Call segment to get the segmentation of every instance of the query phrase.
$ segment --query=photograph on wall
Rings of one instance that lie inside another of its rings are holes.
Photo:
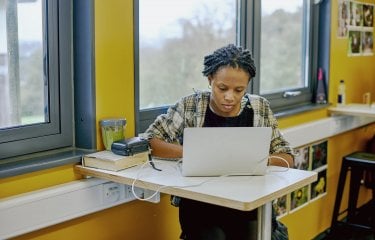
[[[275,212],[277,217],[285,216],[284,215],[288,213],[287,204],[287,195],[285,195],[281,197],[274,200],[273,200],[272,204],[274,211]]]
[[[324,141],[312,145],[310,150],[311,152],[311,156],[312,170],[316,170],[321,167],[326,165],[327,163],[327,145],[328,141]]]
[[[363,26],[363,10],[362,3],[357,2],[353,1],[350,1],[349,6],[349,19],[350,17],[349,25],[354,27],[358,27]]]
[[[290,199],[291,204],[290,206],[290,210],[294,210],[304,205],[308,202],[309,198],[309,195],[308,186],[305,186],[295,191],[290,194],[291,200]]]
[[[348,45],[348,55],[351,56],[360,56],[361,54],[361,31],[357,31],[349,30]]]
[[[362,32],[362,37],[361,35],[362,43],[362,54],[365,55],[373,55],[373,32],[371,31],[366,31]]]
[[[348,10],[349,22],[346,26],[348,27],[345,30],[339,29],[339,31],[343,31],[347,30],[348,46],[347,50],[348,56],[373,56],[373,43],[374,21],[374,14],[375,4],[364,3],[355,1],[349,1],[348,4],[349,8]],[[339,19],[344,17],[341,17],[342,13],[339,13]],[[346,5],[342,2],[340,2],[341,5]],[[343,10],[340,8],[339,6],[339,10]],[[339,26],[340,29],[340,23]]]
[[[347,0],[339,0],[338,3],[338,24],[337,37],[340,38],[347,38],[348,36],[349,15],[349,1]]]
[[[311,169],[308,167],[310,166],[309,161],[310,157],[309,152],[309,146],[306,146],[302,147],[295,149],[294,166],[294,168],[303,170],[307,170]]]
[[[327,169],[318,172],[318,174],[317,181],[311,184],[311,199],[313,199],[319,196],[321,196],[325,194],[326,193],[327,177]]]
[[[374,10],[374,5],[368,4],[363,4],[363,27],[367,28],[373,28],[373,24]]]

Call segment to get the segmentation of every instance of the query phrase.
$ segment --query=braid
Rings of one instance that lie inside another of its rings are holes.
[[[249,73],[251,79],[256,75],[256,68],[251,54],[249,50],[238,47],[232,44],[226,46],[219,49],[215,50],[213,54],[204,57],[204,69],[202,72],[204,76],[207,76],[216,73],[218,69],[222,66],[229,66],[235,68],[240,68]]]

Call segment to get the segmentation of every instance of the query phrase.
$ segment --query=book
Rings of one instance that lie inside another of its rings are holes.
[[[142,164],[148,161],[149,155],[148,151],[143,152],[135,154],[131,156],[125,156],[116,154],[111,151],[105,150],[106,151],[101,151],[85,155],[82,158],[82,166],[89,167],[101,169],[114,171],[118,171],[138,165]]]

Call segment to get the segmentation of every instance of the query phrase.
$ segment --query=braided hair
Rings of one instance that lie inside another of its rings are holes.
[[[250,74],[250,79],[256,76],[256,68],[251,54],[249,50],[238,47],[232,44],[226,46],[219,49],[215,50],[213,54],[208,55],[204,57],[204,69],[202,72],[204,76],[208,76],[214,74],[218,71],[220,67],[225,66],[229,66],[235,68],[240,68],[246,72]]]

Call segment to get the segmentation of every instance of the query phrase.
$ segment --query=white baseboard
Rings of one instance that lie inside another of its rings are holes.
[[[79,180],[36,191],[18,195],[0,200],[0,239],[5,239],[13,237],[49,226],[92,213],[124,203],[135,199],[129,191],[130,186],[114,183],[104,180],[93,178]],[[105,195],[106,188],[111,188],[110,194]]]
[[[129,186],[123,185],[115,185],[116,189],[115,194],[105,196],[103,193],[107,187],[112,188],[111,182],[94,178],[91,178],[77,181],[19,195],[8,198],[0,199],[0,239],[5,239],[13,237],[72,219],[130,201],[135,199],[129,193]],[[286,139],[295,147],[306,145],[374,122],[373,118],[341,116],[332,117],[286,129],[282,131]]]

